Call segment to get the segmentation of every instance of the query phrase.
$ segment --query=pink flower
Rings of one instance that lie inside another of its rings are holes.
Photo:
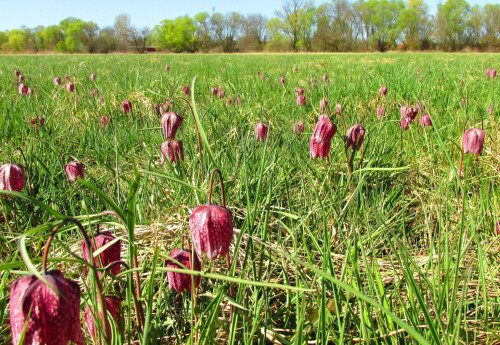
[[[487,109],[487,111],[488,115],[492,115],[494,113],[494,109],[493,105],[490,104]]]
[[[74,83],[67,83],[66,86],[66,90],[69,92],[73,92],[75,91],[75,87]]]
[[[304,129],[304,123],[300,121],[296,123],[295,122],[294,129],[295,134],[299,135],[299,134],[303,133]]]
[[[268,127],[265,123],[261,122],[260,122],[255,125],[255,134],[258,141],[264,141],[267,137],[268,131]]]
[[[212,87],[211,90],[211,94],[214,96],[218,95],[220,88],[216,86],[217,87]]]
[[[54,77],[53,79],[53,83],[57,86],[61,85],[61,78],[57,77]]]
[[[223,99],[225,96],[225,94],[223,90],[221,89],[219,89],[218,94],[217,94],[220,99]]]
[[[386,96],[388,91],[388,88],[386,86],[382,86],[379,90],[379,92],[382,96]]]
[[[233,231],[232,214],[227,208],[212,204],[197,206],[192,212],[189,218],[189,225],[195,250],[200,258],[204,252],[210,260],[218,257],[222,257],[228,254],[230,245],[233,235]]]
[[[190,96],[190,90],[189,86],[183,86],[182,88],[182,92],[183,94],[188,96],[189,94]]]
[[[130,113],[132,110],[132,104],[129,100],[126,100],[122,101],[120,108],[123,113]]]
[[[376,113],[377,111],[377,116],[378,118],[382,118],[384,116],[385,112],[385,111],[384,107],[378,107]]]
[[[167,157],[171,163],[179,162],[180,160],[184,160],[184,152],[183,145],[182,141],[176,140],[169,140],[164,142],[160,145],[161,157],[161,164],[164,164]]]
[[[100,253],[98,257],[94,257],[94,262],[97,268],[103,268],[116,261],[121,260],[121,242],[122,241],[118,240],[110,245]],[[92,252],[106,246],[111,242],[116,240],[115,236],[109,231],[105,231],[97,233],[91,240]],[[89,251],[84,241],[81,242],[81,247],[84,259],[88,262],[90,260]],[[109,271],[113,275],[118,275],[121,270],[121,266],[119,264],[113,265]],[[98,275],[101,276],[102,272],[98,272]]]
[[[17,192],[21,192],[25,185],[25,181],[24,170],[22,166],[15,164],[4,164],[0,166],[0,190],[13,191]]]
[[[76,161],[72,161],[65,166],[65,171],[68,181],[73,182],[75,182],[77,178],[84,178],[84,165],[81,163]]]
[[[100,120],[101,126],[102,127],[106,127],[109,123],[110,119],[109,116],[105,115],[103,116],[102,116]]]
[[[477,155],[482,153],[484,142],[485,134],[484,130],[477,128],[470,128],[464,132],[462,141],[463,149],[463,153],[469,153]]]
[[[18,85],[18,89],[19,95],[29,95],[30,93],[30,87],[29,89],[28,85],[22,83]]]
[[[175,139],[176,134],[183,121],[183,117],[180,116],[174,112],[168,112],[164,114],[163,114],[161,118],[162,130],[163,130],[164,138],[167,139]]]
[[[110,313],[118,327],[122,326],[121,325],[120,308],[121,310],[121,299],[117,297],[113,296],[105,296],[104,300],[105,302],[106,310]],[[97,335],[95,324],[94,316],[94,312],[92,307],[86,307],[84,313],[84,317],[86,326],[89,333],[92,337],[96,337]]]
[[[356,124],[347,129],[346,134],[344,138],[346,146],[347,147],[351,147],[356,150],[360,148],[363,143],[365,134],[365,130],[362,125],[358,124]]]
[[[21,277],[12,284],[10,291],[10,321],[13,344],[18,344],[24,332],[24,344],[36,344],[57,345],[66,344],[71,341],[78,345],[84,345],[84,339],[80,324],[80,290],[77,283],[65,278],[59,269],[47,272],[44,276],[50,287],[33,275]]]
[[[329,103],[328,98],[324,97],[324,98],[320,100],[320,111],[323,113],[325,113],[327,109]]]
[[[184,273],[172,272],[168,271],[167,274],[169,285],[169,289],[181,293],[184,291],[191,291],[192,276]],[[180,249],[174,249],[170,255],[170,259],[166,259],[166,266],[169,268],[182,268],[191,270],[191,253],[187,251]],[[194,270],[199,271],[201,270],[201,264],[196,254],[193,259]],[[200,285],[201,277],[195,277],[194,279],[195,287],[197,287]],[[183,267],[174,261],[175,260],[181,264],[186,267]]]
[[[93,89],[92,88],[91,93],[93,97],[97,97],[98,93],[98,90],[97,89]]]
[[[15,70],[15,77],[18,78],[21,74],[22,73],[18,70]]]
[[[318,157],[321,158],[328,157],[332,138],[336,132],[336,126],[329,119],[328,115],[321,115],[316,125],[309,144],[310,148],[310,156],[313,160]]]
[[[297,106],[305,106],[306,104],[306,97],[303,95],[298,95],[296,99]]]
[[[305,95],[304,94],[304,89],[299,87],[295,88],[296,97],[297,96]]]
[[[432,123],[431,118],[429,114],[424,114],[420,116],[419,122],[422,128],[423,127],[428,127],[432,126]]]
[[[491,78],[495,78],[497,73],[498,72],[494,69],[492,69],[488,68],[486,71],[486,75]]]
[[[400,128],[404,130],[410,129],[409,128],[409,127],[412,121],[411,120],[409,117],[403,117],[400,121]]]

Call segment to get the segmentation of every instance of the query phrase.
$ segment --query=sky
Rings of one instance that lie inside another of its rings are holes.
[[[129,14],[134,25],[153,27],[164,19],[170,19],[187,14],[191,16],[202,11],[210,12],[214,11],[221,12],[236,11],[244,14],[253,13],[260,13],[269,17],[273,16],[275,11],[281,7],[283,0],[165,0],[51,0],[22,0],[22,5],[16,1],[10,0],[0,0],[0,30],[18,28],[22,26],[33,27],[40,25],[46,26],[59,23],[63,19],[71,16],[97,23],[101,28],[112,25],[115,17],[120,14]],[[435,13],[438,3],[445,0],[425,0],[429,7],[431,13]],[[478,4],[495,3],[500,0],[468,0],[471,5]],[[315,0],[316,5],[329,0]]]

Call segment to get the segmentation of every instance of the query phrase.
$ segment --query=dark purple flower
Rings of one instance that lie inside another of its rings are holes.
[[[121,299],[117,297],[113,296],[105,296],[105,302],[106,310],[110,313],[118,327],[122,326],[121,325],[120,308],[121,310]],[[84,313],[84,317],[86,326],[89,333],[92,337],[96,337],[97,335],[95,324],[94,316],[94,312],[92,307],[86,307]],[[111,327],[108,328],[111,329]]]
[[[431,118],[429,114],[424,114],[419,118],[419,122],[422,128],[423,127],[428,127],[432,126],[432,123]]]
[[[132,110],[132,104],[129,100],[125,100],[121,102],[120,108],[123,113],[130,113]]]
[[[80,323],[80,290],[77,283],[65,278],[60,270],[52,270],[43,275],[50,287],[33,275],[21,277],[12,284],[10,291],[10,321],[13,344],[18,344],[24,332],[24,344],[34,344],[57,345],[67,344],[71,341],[78,345],[84,345],[84,338]]]
[[[363,143],[365,134],[365,130],[361,124],[356,124],[347,129],[346,134],[344,138],[346,146],[347,147],[351,147],[356,150],[360,148]]]
[[[0,166],[0,190],[13,191],[17,192],[21,192],[24,187],[25,183],[24,169],[21,165],[13,164],[4,164]]]
[[[161,164],[164,164],[167,158],[168,158],[171,163],[179,162],[180,160],[184,160],[184,152],[183,145],[182,141],[178,140],[169,140],[164,142],[160,145],[161,157]]]
[[[494,69],[492,69],[488,68],[486,71],[486,75],[491,78],[495,78],[497,73],[498,72]]]
[[[57,77],[54,77],[53,79],[53,83],[57,86],[61,85],[61,78]]]
[[[255,134],[258,141],[264,141],[267,137],[268,131],[268,127],[265,123],[261,122],[260,122],[256,124],[255,129]]]
[[[182,92],[183,94],[188,96],[189,94],[190,96],[190,90],[189,86],[183,86],[182,88]]]
[[[184,291],[191,291],[192,276],[187,274],[169,271],[167,274],[169,286],[169,290],[174,290],[179,293],[181,293]],[[166,260],[166,266],[169,268],[183,268],[191,270],[191,253],[187,251],[180,249],[174,249],[170,255],[170,258]],[[201,269],[201,264],[196,254],[195,256],[194,254],[193,261],[194,266],[193,270],[200,271]],[[197,287],[200,285],[201,277],[195,277],[194,279],[195,287]],[[171,259],[173,259],[186,267],[183,267]]]
[[[464,132],[463,137],[462,143],[463,147],[463,153],[469,153],[477,155],[482,153],[484,142],[485,134],[484,130],[477,128],[470,128]]]
[[[212,87],[211,90],[211,94],[214,96],[218,95],[220,88],[216,86],[217,87]]]
[[[299,87],[295,88],[296,97],[297,96],[305,95],[304,94],[304,89]]]
[[[318,158],[316,157],[323,158],[328,157],[332,138],[336,132],[336,126],[332,123],[327,115],[321,115],[316,125],[309,144],[310,148],[310,157],[313,159]]]
[[[66,86],[66,90],[69,92],[73,92],[75,91],[75,87],[74,83],[67,83]]]
[[[116,261],[121,260],[121,241],[119,240],[115,241],[116,238],[110,231],[98,232],[91,240],[92,252],[106,246],[111,242],[116,241],[101,252],[98,257],[94,257],[94,262],[97,268],[103,268]],[[87,246],[83,240],[81,243],[81,247],[84,259],[88,262],[90,260],[89,251]],[[117,275],[121,272],[121,267],[118,263],[117,265],[112,266],[109,272],[113,275]],[[101,272],[98,272],[98,275],[101,276]]]
[[[384,116],[385,112],[385,111],[384,107],[378,107],[376,113],[377,111],[377,116],[378,118],[382,118]]]
[[[102,127],[106,127],[109,123],[110,119],[109,116],[105,115],[103,116],[102,116],[100,120],[101,126]]]
[[[189,218],[189,225],[195,250],[199,258],[204,252],[209,260],[219,257],[225,256],[229,252],[229,248],[233,235],[233,231],[232,214],[227,208],[212,204],[197,206],[192,212]]]
[[[297,106],[305,106],[306,104],[306,97],[303,95],[298,95],[296,99],[296,102]]]
[[[77,178],[84,178],[84,165],[81,163],[76,161],[72,161],[65,166],[65,171],[68,181],[73,182],[75,182]]]
[[[382,86],[379,90],[379,92],[382,96],[386,96],[388,91],[388,88],[386,86]]]

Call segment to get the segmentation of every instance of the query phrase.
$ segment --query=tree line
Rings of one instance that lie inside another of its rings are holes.
[[[466,49],[500,51],[500,4],[471,5],[465,0],[448,0],[439,4],[435,15],[431,14],[427,5],[423,0],[334,0],[317,6],[310,0],[286,0],[271,19],[258,13],[244,15],[238,12],[218,13],[201,12],[191,17],[186,15],[172,19],[166,19],[152,28],[134,26],[129,15],[123,14],[116,17],[113,26],[100,28],[96,23],[75,18],[64,19],[58,25],[27,27],[0,32],[0,52],[41,51],[107,53],[117,51],[132,51],[141,52],[155,50],[174,52],[239,52],[262,51],[310,51],[329,52],[352,51],[384,51],[393,49],[456,51]]]

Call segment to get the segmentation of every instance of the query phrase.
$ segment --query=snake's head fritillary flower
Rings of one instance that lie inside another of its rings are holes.
[[[482,153],[484,142],[485,134],[484,130],[477,128],[470,128],[464,132],[462,141],[463,149],[463,153],[469,153],[477,155]]]
[[[386,86],[382,86],[379,90],[380,95],[385,96],[386,96],[388,92],[388,88]]]
[[[260,122],[256,124],[255,129],[255,134],[258,141],[263,141],[266,139],[268,132],[268,127],[265,123],[261,122]]]
[[[77,283],[64,277],[61,271],[54,270],[46,273],[44,279],[48,285],[33,275],[21,277],[12,284],[10,291],[10,322],[12,334],[13,344],[19,344],[24,333],[24,344],[41,344],[52,345],[67,344],[71,341],[78,345],[84,345],[84,339],[80,323],[80,289]]]
[[[296,102],[297,106],[305,106],[306,104],[306,97],[303,95],[298,95],[296,99]]]
[[[190,94],[190,90],[189,86],[183,86],[182,89],[182,93],[187,96],[191,95]]]
[[[167,112],[162,115],[161,119],[161,123],[164,136],[165,139],[175,139],[176,134],[184,119],[181,116],[174,112]]]
[[[192,276],[187,274],[176,272],[172,272],[168,271],[167,274],[169,286],[169,290],[174,290],[179,293],[186,291],[191,291],[192,287]],[[166,260],[166,268],[179,268],[192,269],[191,264],[191,253],[187,251],[180,249],[174,249],[170,255],[169,259]],[[197,255],[194,255],[193,260],[193,270],[200,271],[201,269],[201,264],[199,260]],[[201,280],[199,276],[194,278],[195,287],[199,286]],[[181,264],[185,267],[183,267],[177,263]]]
[[[0,190],[13,191],[17,192],[21,192],[25,185],[25,179],[24,170],[22,166],[17,164],[4,164],[0,166]]]
[[[67,91],[72,93],[73,92],[75,91],[75,84],[73,83],[67,83],[66,86],[65,85]]]
[[[184,160],[184,150],[182,141],[178,140],[169,140],[164,142],[160,145],[161,157],[161,164],[164,164],[167,158],[172,164],[181,160]]]
[[[110,313],[114,320],[119,329],[121,325],[120,308],[121,310],[121,299],[115,296],[105,296],[104,300],[105,302],[106,310]],[[86,307],[84,313],[84,317],[86,326],[89,333],[93,338],[97,336],[93,307]]]
[[[97,268],[103,268],[114,262],[121,260],[121,241],[114,236],[110,231],[104,231],[96,234],[91,240],[92,252],[96,251],[103,247],[107,246],[98,256],[94,258],[94,262]],[[83,240],[81,246],[82,251],[85,261],[89,262],[90,259],[89,250],[87,246]],[[113,275],[119,274],[121,270],[121,266],[118,264],[112,266],[109,272]],[[98,275],[101,276],[101,272],[98,272]],[[109,243],[114,242],[111,244]]]
[[[328,98],[324,97],[324,98],[320,100],[320,111],[323,113],[325,113],[327,109],[329,103]]]
[[[304,123],[300,121],[298,122],[296,122],[294,126],[294,130],[295,134],[299,135],[299,134],[303,133],[304,129]]]
[[[385,108],[383,107],[378,107],[376,111],[377,115],[378,118],[382,118],[384,116],[385,112]]]
[[[71,182],[75,182],[77,178],[84,178],[84,171],[85,169],[83,164],[79,162],[75,161],[72,161],[65,166],[65,171],[67,179]]]
[[[59,77],[54,77],[53,80],[54,85],[58,86],[61,85],[61,78]]]
[[[203,253],[211,260],[217,257],[222,257],[228,254],[230,245],[233,235],[232,213],[225,207],[213,204],[207,204],[196,207],[191,213],[189,220],[189,225],[195,250],[198,256],[201,257]]]
[[[365,130],[361,124],[356,124],[347,129],[345,137],[344,136],[345,143],[347,147],[351,147],[356,150],[360,148],[363,143],[365,134]]]
[[[121,111],[124,113],[130,113],[132,110],[132,103],[128,100],[123,100],[120,106]]]
[[[330,150],[331,140],[337,130],[336,125],[332,123],[327,115],[321,115],[316,125],[309,144],[310,148],[310,157],[313,159],[318,158],[316,157],[323,158],[328,157]]]
[[[419,122],[422,128],[423,127],[428,127],[432,126],[432,122],[431,118],[429,114],[424,114],[420,117]]]

